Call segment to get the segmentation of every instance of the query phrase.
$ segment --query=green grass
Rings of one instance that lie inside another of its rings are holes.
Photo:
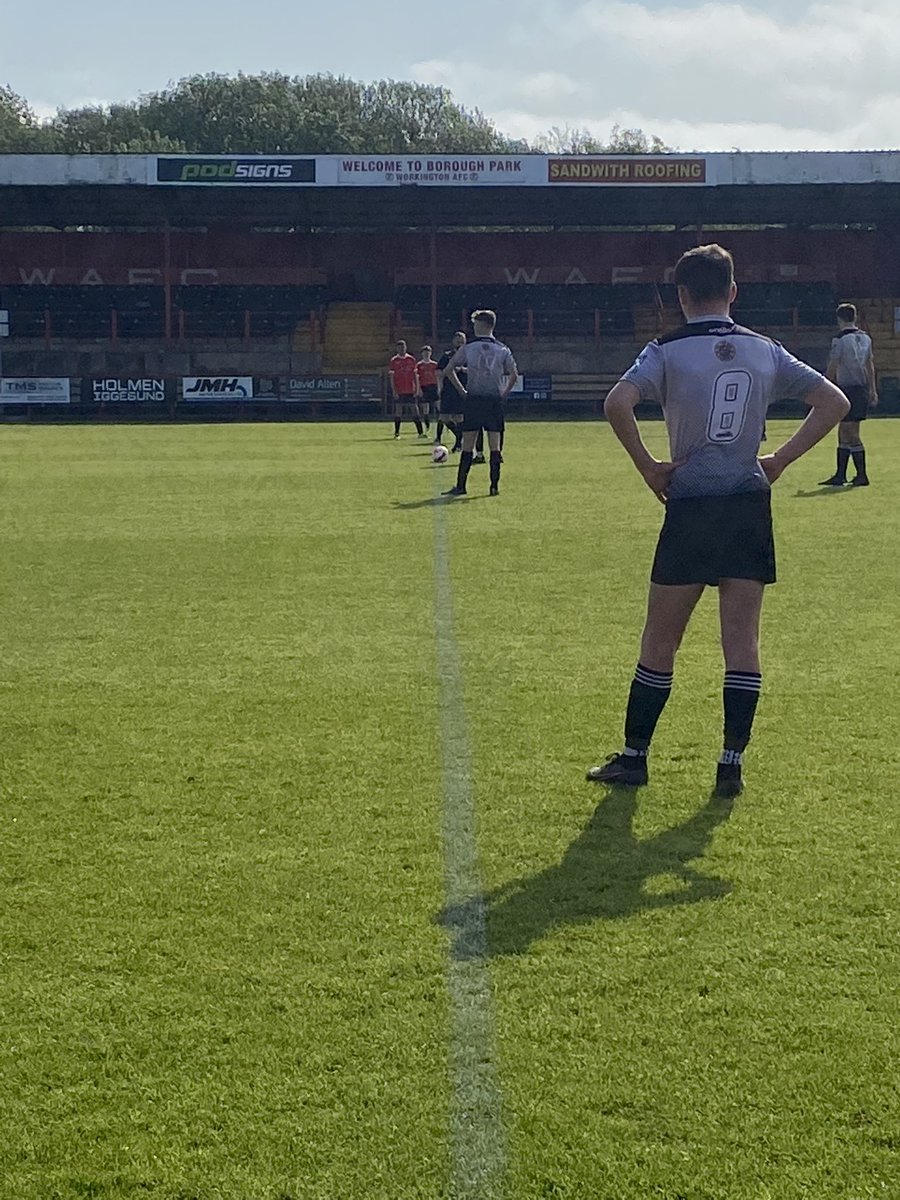
[[[440,1200],[451,1196],[448,942],[442,925],[441,770],[434,632],[434,492],[454,478],[409,437],[393,445],[384,426],[4,427],[0,441],[3,477],[0,870],[0,1200]],[[764,610],[764,689],[742,797],[732,807],[709,800],[721,725],[721,667],[712,594],[702,601],[677,662],[675,689],[655,740],[651,784],[635,799],[585,785],[583,768],[618,747],[660,510],[603,424],[511,425],[502,497],[488,502],[486,467],[473,468],[473,497],[448,509],[456,621],[470,723],[509,1165],[507,1200],[851,1200],[900,1198],[900,971],[897,547],[900,533],[900,422],[865,426],[874,487],[831,494],[813,486],[834,464],[831,442],[790,469],[774,491],[780,579]],[[662,425],[645,427],[662,453]],[[773,445],[791,427],[772,423]]]

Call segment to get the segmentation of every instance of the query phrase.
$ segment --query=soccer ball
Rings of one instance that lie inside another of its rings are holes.
[[[440,464],[446,463],[449,457],[449,451],[444,445],[438,444],[433,447],[432,454],[433,463]]]

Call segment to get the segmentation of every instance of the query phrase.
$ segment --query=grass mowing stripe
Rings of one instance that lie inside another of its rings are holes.
[[[452,1122],[452,1194],[456,1200],[488,1200],[500,1196],[506,1160],[501,1094],[496,1066],[494,1018],[488,965],[485,909],[478,866],[470,747],[464,699],[460,655],[454,631],[452,587],[449,564],[449,544],[445,503],[435,505],[435,625],[440,685],[439,692],[444,803],[445,922],[451,937],[448,979],[452,1026],[451,1060],[453,1073]]]

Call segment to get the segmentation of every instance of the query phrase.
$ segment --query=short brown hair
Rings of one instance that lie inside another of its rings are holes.
[[[683,286],[695,303],[728,298],[734,279],[734,266],[731,253],[714,243],[695,247],[683,254],[675,266],[674,279],[676,286]]]
[[[471,315],[472,324],[477,323],[487,325],[493,328],[496,323],[496,313],[491,310],[476,310]]]
[[[857,309],[855,305],[849,302],[842,302],[837,308],[836,315],[839,320],[852,323],[855,323],[857,319]]]

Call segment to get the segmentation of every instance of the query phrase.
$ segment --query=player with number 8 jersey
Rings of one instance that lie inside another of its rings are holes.
[[[724,748],[717,768],[716,791],[723,797],[740,792],[742,754],[748,743],[760,689],[759,626],[764,586],[775,581],[775,560],[769,489],[785,468],[825,436],[850,408],[841,391],[773,340],[735,323],[729,313],[737,294],[730,253],[716,244],[689,250],[676,264],[674,277],[686,324],[649,344],[607,396],[605,415],[647,484],[667,508],[652,567],[646,623],[625,719],[625,750],[588,771],[589,780],[637,785],[647,781],[647,754],[653,733],[671,691],[676,653],[693,610],[706,586],[718,587],[722,646],[725,658],[724,709]],[[767,407],[774,399],[802,398],[812,409],[803,424],[774,454],[759,458]],[[640,401],[661,404],[669,436],[671,461],[659,462],[649,454],[635,422],[634,409]]]

